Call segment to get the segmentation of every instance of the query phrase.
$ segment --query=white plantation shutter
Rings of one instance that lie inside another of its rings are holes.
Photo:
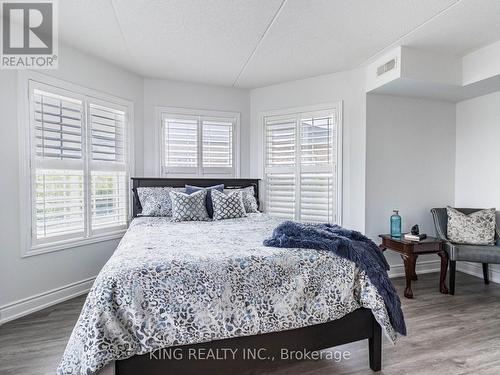
[[[324,222],[335,222],[336,194],[335,188],[336,186],[334,172],[336,167],[334,157],[336,153],[336,135],[335,112],[304,114],[300,118],[300,200],[299,219],[307,221]]]
[[[235,175],[235,139],[236,117],[215,117],[208,114],[204,115],[174,114],[162,113],[162,175],[190,175],[194,176],[215,175]]]
[[[97,161],[101,161],[125,163],[125,120],[125,113],[126,112],[91,103],[89,107],[91,130],[91,150],[92,160]]]
[[[266,174],[267,212],[272,215],[285,218],[295,218],[295,185],[296,145],[296,119],[294,115],[293,117],[279,117],[269,118],[266,124]]]
[[[266,209],[271,215],[313,222],[337,222],[337,178],[338,110],[334,108],[330,110],[307,113],[297,113],[285,116],[265,116],[266,158],[265,176],[266,180]]]
[[[55,159],[63,160],[76,159],[82,159],[83,155],[82,144],[83,137],[82,128],[83,105],[80,100],[49,93],[45,93],[39,90],[34,90],[33,97],[33,123],[36,146],[36,155],[40,160]]]
[[[269,214],[274,216],[292,219],[295,217],[295,177],[294,173],[277,173],[269,172],[266,177],[267,187],[267,211]]]
[[[234,122],[230,119],[209,119],[201,118],[202,138],[202,158],[203,174],[227,174],[234,175],[233,164],[233,144]]]
[[[107,104],[79,94],[30,81],[29,95],[30,99],[31,176],[32,218],[31,247],[42,246],[60,242],[84,239],[111,229],[126,228],[128,215],[128,163],[126,130],[127,112],[113,104]]]
[[[92,230],[97,231],[104,228],[115,227],[124,227],[127,223],[128,203],[127,199],[128,195],[127,174],[123,171],[107,172],[109,171],[91,171],[91,208]]]
[[[163,144],[164,150],[163,157],[164,173],[196,173],[198,169],[198,119],[185,116],[166,116],[163,122]]]
[[[284,118],[280,118],[270,119],[266,124],[266,137],[267,159],[267,168],[280,167],[294,167],[296,163],[296,121],[295,117],[286,117]]]
[[[83,236],[85,227],[84,210],[83,170],[64,170],[54,169],[50,170],[40,169],[36,169],[35,182],[35,229],[34,234],[38,240],[45,239],[61,236]]]
[[[300,185],[301,189],[300,194],[300,207],[298,219],[306,221],[321,222],[335,222],[334,187],[333,173],[331,172],[326,173],[310,172],[311,173],[302,172],[300,176]]]
[[[309,116],[302,117],[300,121],[300,153],[301,165],[305,166],[308,165],[331,165],[334,161],[335,147],[334,143],[335,137],[334,114],[326,114],[322,116],[318,114],[317,117]]]
[[[32,182],[33,198],[32,211],[33,223],[32,236],[36,242],[47,242],[53,239],[84,236],[85,230],[84,185],[83,169],[84,165],[84,132],[83,119],[84,113],[83,102],[78,96],[74,97],[33,89],[32,93],[31,110],[32,158]]]
[[[89,102],[89,113],[91,134],[90,187],[90,200],[91,232],[97,232],[111,228],[123,228],[127,225],[128,209],[128,178],[126,161],[128,156],[126,152],[126,111],[107,104]]]

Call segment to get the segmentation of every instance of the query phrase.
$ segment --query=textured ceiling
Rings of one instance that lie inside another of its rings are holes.
[[[471,52],[496,41],[500,40],[500,0],[463,0],[458,3],[427,22],[399,40],[393,45],[389,45],[386,49],[396,45],[404,45],[450,55],[463,56]]]
[[[250,88],[354,68],[376,56],[385,49],[397,44],[461,55],[500,39],[500,0],[243,0],[65,0],[59,2],[60,39],[65,43],[145,77],[169,79]]]

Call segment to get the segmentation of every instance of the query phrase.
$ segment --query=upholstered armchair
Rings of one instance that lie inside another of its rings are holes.
[[[489,280],[488,263],[500,264],[500,231],[498,225],[498,216],[499,212],[497,210],[497,223],[495,237],[495,246],[454,244],[447,239],[447,229],[448,217],[446,208],[433,208],[431,211],[434,221],[437,236],[446,242],[445,247],[449,257],[449,261],[450,269],[449,274],[450,294],[455,294],[455,283],[456,261],[462,261],[482,263],[484,280],[485,284],[489,284]],[[480,209],[462,208],[457,208],[457,210],[467,215]]]

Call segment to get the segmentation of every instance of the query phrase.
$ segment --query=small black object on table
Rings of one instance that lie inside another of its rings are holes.
[[[411,282],[418,280],[415,270],[416,261],[419,255],[424,254],[429,254],[436,253],[441,259],[440,281],[439,288],[440,292],[444,294],[448,294],[448,290],[445,282],[448,263],[448,256],[444,248],[444,242],[438,238],[428,237],[420,241],[414,241],[404,240],[403,235],[400,237],[393,237],[389,234],[382,234],[378,236],[383,240],[379,247],[383,251],[389,249],[399,253],[403,259],[406,279],[406,285],[404,295],[407,298],[413,298],[413,293],[411,287]]]

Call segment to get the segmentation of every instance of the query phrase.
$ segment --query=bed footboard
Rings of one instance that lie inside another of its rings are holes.
[[[145,375],[168,374],[228,374],[233,375],[251,370],[265,369],[284,361],[282,355],[282,350],[286,350],[288,354],[293,351],[316,351],[365,339],[369,340],[369,366],[374,371],[379,371],[381,367],[382,345],[382,332],[371,311],[363,307],[339,319],[331,322],[290,330],[270,333],[266,334],[213,341],[199,344],[174,347],[144,355],[136,356],[115,363],[116,369],[116,375],[132,375],[140,373]],[[211,352],[215,358],[201,358],[197,357],[201,352],[204,356]]]

